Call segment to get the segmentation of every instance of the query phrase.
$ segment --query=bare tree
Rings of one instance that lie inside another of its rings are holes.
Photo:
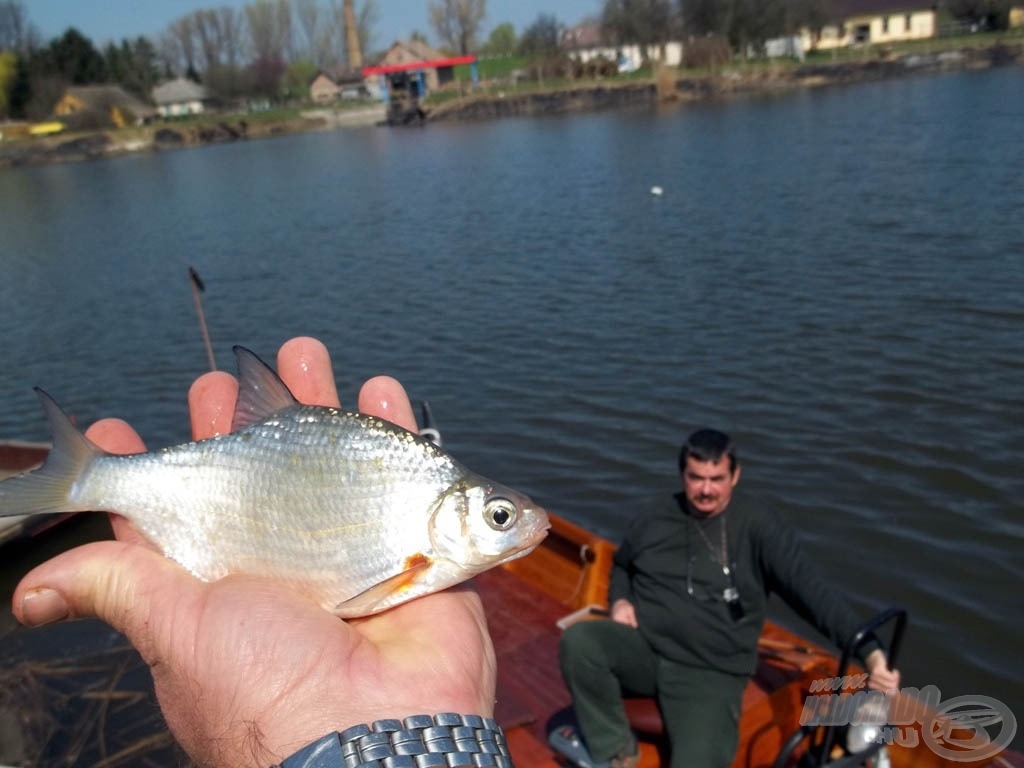
[[[231,6],[224,6],[217,9],[218,27],[222,49],[221,54],[221,62],[228,67],[237,68],[240,64],[244,55],[243,29],[244,25],[244,20],[239,10]]]
[[[468,53],[476,47],[477,39],[481,24],[486,14],[486,0],[430,0],[428,7],[430,22],[443,45],[464,55]]]
[[[315,62],[318,66],[322,66],[322,62],[318,61],[318,44],[322,36],[325,18],[322,7],[318,5],[317,0],[293,0],[295,14],[303,39],[302,51],[309,60]]]
[[[318,69],[327,69],[341,63],[342,59],[339,53],[348,49],[342,11],[338,9],[337,0],[332,0],[326,5],[319,5],[316,0],[292,0],[295,17],[301,33],[301,50],[299,54],[315,64]],[[353,29],[355,24],[355,17],[353,13]]]
[[[256,0],[243,8],[248,25],[253,59],[257,61],[275,61],[282,62],[290,57],[292,47],[291,38],[291,13],[289,0]]]
[[[169,70],[192,75],[198,75],[196,37],[194,33],[194,17],[190,15],[179,18],[170,24],[160,41],[160,54]]]
[[[192,16],[192,27],[198,47],[202,57],[200,67],[204,71],[219,64],[222,50],[222,44],[220,39],[219,16],[213,10],[198,10]]]
[[[30,23],[29,18],[23,3],[18,0],[4,0],[0,5],[0,50],[24,53],[35,47],[40,47],[40,37],[34,26]]]
[[[373,30],[379,18],[379,12],[376,0],[364,0],[362,6],[357,15],[357,28],[361,50],[364,54],[372,49],[374,38]]]

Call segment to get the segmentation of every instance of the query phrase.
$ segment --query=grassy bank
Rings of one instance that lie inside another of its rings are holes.
[[[480,86],[472,89],[469,66],[457,68],[457,81],[430,95],[425,104],[431,120],[458,119],[486,119],[615,108],[670,100],[691,101],[728,95],[895,77],[916,72],[1024,63],[1024,29],[1008,33],[983,33],[881,46],[868,46],[810,55],[802,62],[791,59],[735,59],[726,66],[708,69],[650,69],[599,79],[573,79],[559,78],[523,79],[515,76],[535,65],[523,58],[486,59],[479,62]],[[143,127],[51,135],[0,141],[0,167],[96,159],[146,151],[174,149],[220,142],[262,138],[376,122],[383,116],[381,104],[370,106],[365,102],[341,102],[328,106],[303,104],[258,111],[210,114],[166,121]]]
[[[1024,44],[1024,28],[999,32],[984,32],[881,45],[861,45],[832,51],[811,53],[801,61],[791,58],[750,58],[736,57],[727,65],[711,68],[679,68],[673,71],[680,80],[722,75],[726,72],[756,78],[776,75],[781,72],[794,71],[802,66],[855,64],[896,59],[912,56],[987,49],[1003,45],[1018,46]],[[533,70],[536,64],[522,57],[480,59],[478,63],[479,87],[473,90],[470,65],[462,65],[455,69],[456,82],[429,96],[426,102],[429,106],[436,106],[472,95],[494,96],[503,98],[526,95],[532,93],[591,87],[602,87],[653,81],[657,74],[649,67],[610,78],[596,79],[537,78]],[[516,78],[517,73],[524,74],[524,78]]]

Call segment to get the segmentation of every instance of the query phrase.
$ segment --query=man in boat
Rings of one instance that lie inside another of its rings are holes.
[[[743,691],[756,666],[758,640],[766,614],[769,593],[776,593],[801,616],[839,646],[853,636],[861,622],[838,591],[826,583],[802,553],[794,530],[778,515],[735,492],[741,472],[734,443],[721,431],[703,428],[691,434],[680,450],[679,461],[683,490],[666,500],[665,504],[633,520],[614,559],[609,592],[611,620],[580,622],[568,628],[561,640],[560,659],[584,742],[595,765],[636,766],[639,750],[626,718],[621,691],[657,697],[672,750],[672,768],[723,768],[731,763],[738,743],[739,714]],[[888,669],[885,653],[872,637],[863,649],[871,689],[890,690],[899,687],[899,673]]]

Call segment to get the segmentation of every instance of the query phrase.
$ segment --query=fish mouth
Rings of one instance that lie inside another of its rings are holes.
[[[546,514],[543,510],[538,509],[533,511],[538,511],[544,514],[544,521],[542,525],[537,525],[535,529],[526,541],[519,547],[513,550],[505,557],[495,562],[494,565],[499,565],[524,556],[530,553],[543,541],[551,527],[551,523]]]

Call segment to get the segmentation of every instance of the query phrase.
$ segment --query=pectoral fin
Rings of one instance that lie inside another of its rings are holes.
[[[403,570],[353,597],[336,605],[333,612],[342,617],[365,616],[382,610],[401,601],[393,599],[395,596],[411,588],[429,571],[432,561],[428,556],[419,553],[406,559]]]

